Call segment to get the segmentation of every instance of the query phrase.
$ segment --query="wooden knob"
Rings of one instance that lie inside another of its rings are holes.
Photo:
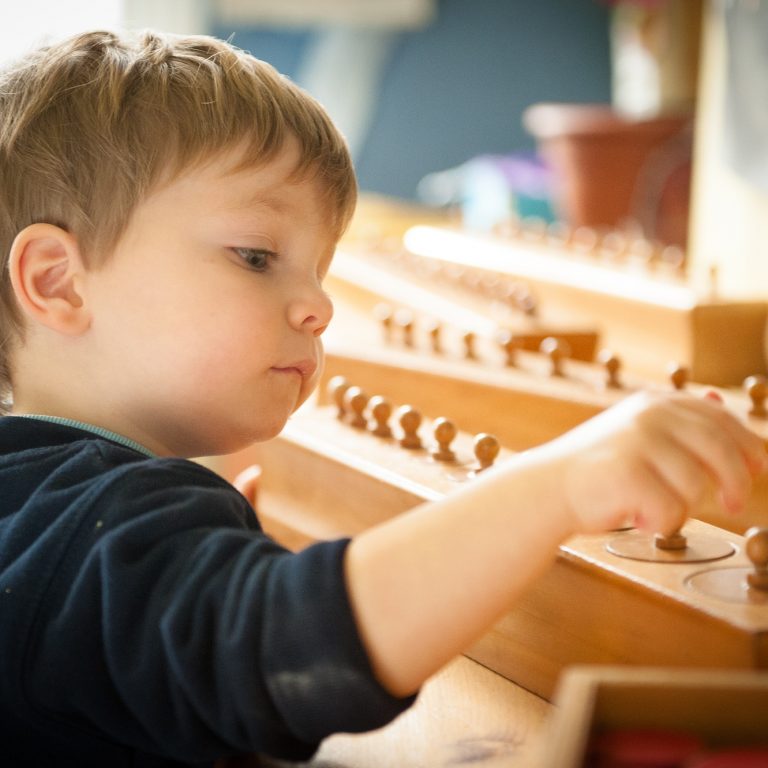
[[[327,392],[337,407],[337,418],[343,419],[346,413],[345,395],[350,386],[346,378],[340,374],[330,379],[326,387]]]
[[[745,390],[750,398],[752,405],[748,415],[760,418],[765,418],[768,414],[765,407],[765,400],[768,393],[768,380],[765,376],[759,375],[756,375],[745,378],[743,385]]]
[[[564,340],[553,337],[547,337],[540,343],[540,352],[548,356],[551,362],[551,368],[550,375],[555,377],[564,376],[563,365],[564,361],[570,354],[570,347]]]
[[[474,454],[478,461],[479,465],[478,471],[482,471],[492,466],[500,451],[500,446],[497,438],[490,434],[484,433],[480,433],[474,437]]]
[[[481,293],[490,298],[494,298],[497,294],[498,288],[501,281],[499,276],[492,274],[483,274],[480,283],[480,289]]]
[[[414,317],[412,312],[407,309],[400,309],[395,312],[394,319],[394,323],[401,333],[401,338],[402,342],[405,346],[412,347],[414,342],[413,334],[414,326]]]
[[[441,338],[442,334],[442,328],[440,322],[435,319],[430,319],[425,322],[425,331],[429,339],[431,349],[434,353],[439,354],[442,352],[442,342]]]
[[[422,421],[421,415],[416,409],[409,405],[403,405],[398,410],[397,414],[398,422],[402,431],[399,441],[401,447],[409,449],[418,449],[422,447],[421,439],[417,433]]]
[[[674,245],[667,245],[662,248],[658,258],[662,266],[673,271],[680,271],[684,267],[686,259],[685,252],[681,247]]]
[[[389,400],[382,396],[377,395],[371,398],[368,404],[373,423],[370,428],[373,434],[380,437],[389,437],[393,434],[388,422],[392,413],[392,406]]]
[[[449,462],[455,460],[455,453],[450,447],[451,442],[456,438],[457,430],[453,422],[444,417],[439,417],[433,423],[433,434],[436,444],[431,453],[432,457],[439,461]]]
[[[669,535],[655,534],[654,541],[656,548],[668,551],[684,550],[687,546],[687,538],[678,530]]]
[[[462,334],[462,340],[464,348],[464,355],[466,359],[476,359],[475,345],[476,337],[475,333],[469,331]]]
[[[647,268],[651,263],[655,253],[655,250],[652,243],[645,238],[640,237],[634,239],[630,244],[628,251],[628,257],[635,262]]]
[[[374,308],[374,317],[381,327],[383,336],[386,342],[390,342],[392,337],[392,333],[393,311],[390,305],[383,303],[379,303]]]
[[[752,527],[746,531],[745,553],[754,566],[755,570],[747,575],[747,581],[750,587],[762,590],[768,590],[768,527]]]
[[[569,245],[572,235],[572,230],[570,226],[567,222],[561,220],[557,220],[550,223],[547,228],[547,236],[550,243],[554,245]]]
[[[619,379],[619,372],[621,368],[621,360],[617,357],[609,350],[602,350],[598,356],[598,361],[604,368],[606,373],[605,386],[608,388],[621,388],[622,385]]]
[[[535,298],[531,292],[526,287],[524,291],[518,291],[516,298],[516,306],[525,314],[529,316],[534,316],[537,312],[537,303]]]
[[[365,392],[358,386],[351,386],[345,391],[344,400],[345,410],[348,416],[350,425],[357,428],[367,428],[367,420],[364,414],[369,399]]]
[[[626,256],[629,246],[629,241],[626,235],[618,230],[612,230],[604,235],[600,243],[601,253],[603,257],[609,260],[618,260],[622,259]]]
[[[690,372],[688,368],[675,362],[673,362],[668,365],[668,371],[671,384],[675,390],[683,390],[688,382],[690,377]]]
[[[496,339],[505,356],[505,365],[509,367],[515,367],[517,352],[520,346],[519,340],[511,330],[505,328],[499,330],[496,335]]]
[[[586,226],[579,226],[572,232],[570,243],[574,250],[587,254],[593,252],[598,247],[600,239],[597,231],[593,228]]]

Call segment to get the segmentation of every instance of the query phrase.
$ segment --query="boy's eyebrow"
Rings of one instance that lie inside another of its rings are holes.
[[[278,195],[263,190],[256,190],[253,194],[245,195],[236,201],[233,206],[233,210],[237,211],[257,207],[262,207],[271,209],[281,214],[290,208],[290,204],[283,198]]]

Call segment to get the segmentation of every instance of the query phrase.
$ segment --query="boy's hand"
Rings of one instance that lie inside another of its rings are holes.
[[[237,475],[233,482],[234,487],[246,498],[255,510],[257,506],[258,494],[258,489],[262,471],[260,466],[256,465],[251,465]]]
[[[575,531],[589,533],[618,527],[628,520],[643,530],[668,534],[678,529],[712,484],[718,489],[724,506],[730,512],[738,512],[747,500],[753,478],[768,469],[768,459],[762,439],[743,425],[714,398],[695,398],[684,393],[664,394],[647,392],[632,396],[552,443],[552,450],[564,451],[563,490]]]

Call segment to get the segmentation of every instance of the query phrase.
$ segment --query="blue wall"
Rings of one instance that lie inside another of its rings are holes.
[[[418,181],[428,173],[452,167],[480,154],[531,151],[535,143],[520,124],[524,107],[538,101],[605,102],[610,100],[610,76],[606,5],[596,0],[439,0],[437,19],[425,29],[399,34],[383,76],[372,125],[356,159],[361,189],[414,199]],[[218,26],[211,31],[269,61],[287,75],[295,77],[313,34],[312,30],[282,31],[225,28]]]

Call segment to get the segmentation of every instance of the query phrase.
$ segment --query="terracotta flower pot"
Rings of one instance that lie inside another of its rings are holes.
[[[624,118],[607,104],[538,103],[528,108],[523,115],[524,126],[535,138],[541,155],[555,173],[557,214],[572,226],[621,227],[629,219],[640,223],[647,237],[684,246],[687,234],[692,143],[691,134],[692,116],[687,114],[638,120]]]

